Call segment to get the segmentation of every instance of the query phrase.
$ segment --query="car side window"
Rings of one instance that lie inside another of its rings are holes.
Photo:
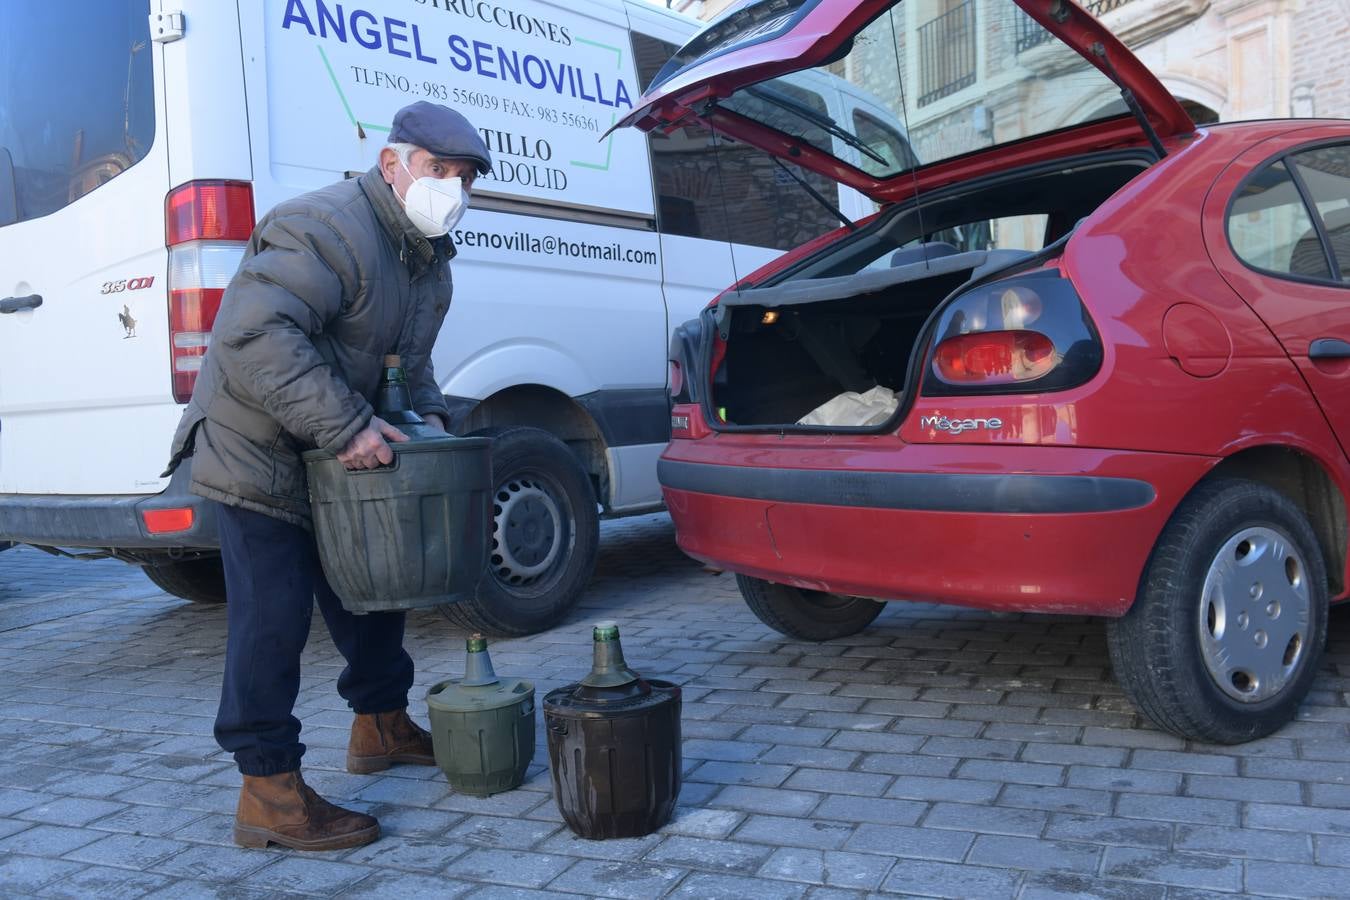
[[[1230,208],[1227,221],[1228,236],[1235,254],[1249,265],[1269,272],[1313,279],[1331,279],[1331,271],[1324,247],[1289,168],[1282,159],[1267,166],[1242,185]]]
[[[855,134],[871,149],[886,159],[886,164],[893,170],[899,171],[916,167],[919,163],[908,142],[896,131],[876,118],[860,110],[855,110],[853,114]]]
[[[1304,151],[1274,162],[1244,183],[1231,207],[1227,223],[1229,238],[1235,253],[1248,264],[1267,271],[1308,279],[1350,282],[1350,145],[1336,145]]]
[[[1342,281],[1350,282],[1350,146],[1343,145],[1322,148],[1294,155],[1293,161],[1307,191],[1310,200],[1317,210]]]
[[[715,134],[702,125],[687,125],[666,134],[657,129],[648,136],[657,195],[657,225],[662,233],[760,246],[780,250],[792,249],[842,224],[763,151]],[[676,46],[633,31],[632,38],[639,79],[645,85],[678,50]],[[793,171],[833,204],[838,204],[838,185],[824,177],[794,167]],[[779,89],[824,114],[824,99],[811,91],[792,85],[779,85]]]

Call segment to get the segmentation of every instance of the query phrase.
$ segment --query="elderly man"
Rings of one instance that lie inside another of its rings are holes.
[[[170,471],[191,455],[192,491],[219,502],[218,521],[228,601],[228,633],[222,695],[215,727],[217,742],[233,754],[243,779],[234,833],[237,844],[259,847],[272,843],[301,850],[327,850],[364,845],[380,836],[375,818],[329,804],[304,783],[299,770],[304,748],[293,709],[300,685],[300,662],[316,600],[335,645],[347,662],[336,686],[355,714],[347,755],[348,771],[369,774],[399,763],[433,765],[431,737],[406,714],[414,664],[403,648],[404,614],[392,612],[356,616],[344,610],[322,573],[312,532],[302,451],[317,447],[331,450],[349,468],[373,468],[393,460],[388,442],[407,438],[372,412],[384,354],[403,357],[416,411],[442,430],[447,409],[432,372],[430,352],[452,297],[448,262],[456,251],[447,234],[463,214],[474,178],[491,170],[489,150],[465,117],[446,107],[421,101],[399,111],[377,165],[362,176],[282,202],[260,221],[219,309],[202,371],[173,443]]]

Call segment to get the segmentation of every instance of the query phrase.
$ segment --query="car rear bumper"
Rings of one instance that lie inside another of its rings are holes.
[[[213,549],[218,547],[214,503],[187,491],[190,469],[185,464],[178,469],[163,492],[151,495],[98,495],[0,494],[0,545],[6,541],[52,547],[144,550],[190,548]],[[151,533],[144,517],[145,512],[167,509],[192,509],[192,525],[187,529],[163,533]]]
[[[1215,461],[1202,457],[1061,448],[897,445],[863,450],[858,447],[772,448],[759,443],[746,455],[740,449],[694,447],[703,441],[675,441],[661,461],[660,477],[682,550],[710,565],[803,588],[875,598],[943,601],[998,610],[1119,616],[1132,604],[1147,557],[1174,507]]]

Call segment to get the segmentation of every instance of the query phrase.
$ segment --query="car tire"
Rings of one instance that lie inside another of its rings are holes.
[[[747,605],[761,622],[783,635],[818,642],[850,636],[863,630],[875,620],[885,606],[884,602],[798,588],[737,574],[737,585]]]
[[[221,604],[226,602],[225,580],[221,558],[217,556],[192,559],[170,560],[143,566],[143,571],[152,583],[170,595],[196,603]]]
[[[594,572],[599,539],[599,514],[589,475],[567,445],[548,432],[533,427],[500,427],[481,430],[473,434],[493,438],[492,459],[495,489],[489,563],[476,591],[464,600],[440,607],[449,620],[463,629],[502,636],[522,636],[542,632],[558,624],[576,604]]]
[[[1223,744],[1241,743],[1271,734],[1292,718],[1316,676],[1325,643],[1328,612],[1328,586],[1322,551],[1306,515],[1286,496],[1260,482],[1220,478],[1200,486],[1182,502],[1159,537],[1146,568],[1136,600],[1126,615],[1107,624],[1108,650],[1117,679],[1138,709],[1159,727],[1188,739]]]

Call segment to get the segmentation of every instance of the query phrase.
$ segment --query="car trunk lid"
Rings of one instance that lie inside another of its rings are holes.
[[[621,125],[667,130],[698,122],[854,188],[879,202],[897,201],[938,185],[1021,164],[1125,144],[1160,143],[1195,128],[1188,114],[1151,72],[1106,28],[1072,0],[995,0],[989,4],[959,3],[925,22],[901,0],[761,0],[742,4],[695,36],[658,74]],[[786,75],[811,67],[872,90],[895,114],[894,122],[837,122],[799,102]],[[963,136],[939,126],[945,113],[969,105],[971,126]]]

